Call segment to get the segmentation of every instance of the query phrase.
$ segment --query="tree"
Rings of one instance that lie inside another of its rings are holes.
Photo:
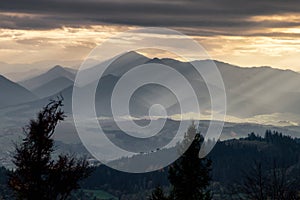
[[[149,196],[149,200],[168,200],[168,196],[167,198],[164,193],[162,188],[158,186],[157,186],[153,192],[152,193],[150,197]]]
[[[255,165],[247,172],[249,173],[245,173],[244,179],[242,183],[242,186],[238,192],[242,193],[242,196],[247,198],[248,199],[263,200],[267,199],[267,183],[266,176],[263,172],[262,166],[261,163],[259,163],[255,162]]]
[[[7,176],[9,172],[10,171],[3,167],[0,167],[0,200],[3,199],[11,199],[12,197],[12,191],[7,188],[7,186],[8,176]]]
[[[202,144],[204,140],[202,136],[197,131],[195,124],[190,126],[185,136],[185,140],[183,141],[183,145],[189,144],[188,140],[192,138],[192,142],[185,153],[172,165],[169,168],[169,180],[172,186],[170,197],[175,200],[209,200],[212,198],[209,190],[208,189],[211,179],[210,173],[211,169],[211,161],[206,158],[199,158],[199,154]]]
[[[296,200],[300,199],[299,197],[298,190],[299,186],[297,177],[288,177],[288,169],[278,167],[275,161],[274,162],[272,169],[268,171],[263,169],[261,162],[255,162],[254,166],[246,173],[242,181],[241,186],[236,192],[240,194],[240,199],[244,199],[263,200],[267,199],[274,200]]]
[[[51,100],[49,104],[42,109],[38,114],[36,119],[30,121],[29,125],[24,128],[24,132],[25,136],[21,144],[16,144],[15,151],[13,158],[13,162],[16,168],[9,176],[9,186],[15,193],[17,199],[28,200],[53,200],[58,199],[62,200],[67,198],[70,194],[72,190],[79,188],[79,181],[87,177],[91,172],[89,168],[86,159],[79,159],[74,156],[68,155],[60,155],[56,160],[52,159],[52,154],[54,151],[54,142],[52,138],[56,126],[59,122],[64,120],[65,116],[61,108],[63,99],[62,98],[55,100]]]

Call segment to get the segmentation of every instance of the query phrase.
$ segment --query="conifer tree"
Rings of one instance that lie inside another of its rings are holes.
[[[52,153],[54,152],[54,142],[52,137],[54,133],[56,125],[65,118],[64,112],[61,110],[63,98],[57,100],[53,100],[38,113],[37,119],[31,120],[28,126],[24,128],[25,136],[21,144],[17,144],[15,148],[15,153],[13,159],[16,169],[10,174],[9,181],[9,186],[15,193],[17,199],[28,200],[46,200],[67,199],[72,190],[79,188],[79,181],[90,175],[90,170],[88,166],[88,162],[84,159],[79,159],[74,156],[66,155],[60,155],[57,159],[53,159]]]
[[[170,166],[169,171],[169,180],[172,186],[170,197],[175,200],[209,200],[212,198],[209,190],[208,189],[211,179],[210,173],[211,169],[211,161],[206,158],[199,158],[199,153],[204,139],[198,132],[194,123],[188,130],[186,134],[185,139],[186,140],[193,138],[192,142],[185,153],[174,163]],[[188,143],[187,141],[182,144]]]
[[[162,188],[158,186],[158,187],[155,188],[150,197],[149,200],[168,200],[168,199],[165,195]]]

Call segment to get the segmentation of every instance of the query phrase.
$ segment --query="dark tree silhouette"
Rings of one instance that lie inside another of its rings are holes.
[[[184,140],[189,140],[193,138],[191,144],[188,148],[186,152],[174,163],[170,166],[169,171],[169,180],[172,185],[172,188],[170,197],[175,200],[208,200],[212,198],[209,190],[208,189],[211,179],[210,173],[211,169],[211,161],[206,158],[199,158],[199,153],[204,139],[197,131],[195,124],[189,127]],[[190,142],[187,141],[182,143],[183,145]]]
[[[248,172],[245,172],[244,179],[242,183],[242,187],[240,188],[238,192],[243,193],[241,197],[245,197],[248,199],[263,200],[267,199],[267,178],[263,171],[261,163],[259,163],[255,162],[255,165],[250,168]]]
[[[267,199],[276,200],[296,200],[300,199],[298,192],[299,185],[297,177],[288,177],[288,170],[284,168],[278,167],[275,161],[271,170],[267,170],[263,169],[261,162],[256,162],[251,169],[247,173],[246,171],[240,187],[237,192],[241,195],[239,195],[240,199],[244,199],[263,200]]]
[[[62,102],[62,98],[57,100],[53,100],[38,113],[37,119],[31,120],[28,126],[24,128],[25,137],[21,144],[17,144],[15,150],[15,154],[13,158],[13,162],[17,168],[9,175],[9,185],[16,195],[16,199],[29,200],[47,200],[66,199],[70,194],[72,190],[79,188],[79,181],[85,178],[90,174],[90,170],[88,166],[88,162],[84,159],[78,159],[74,156],[66,155],[60,155],[57,160],[52,159],[53,148],[54,142],[52,138],[57,124],[65,118],[64,113],[61,108],[63,106]]]
[[[150,197],[149,196],[149,200],[168,200],[169,198],[165,196],[163,189],[161,187],[157,186],[153,191]]]
[[[199,158],[199,154],[202,144],[204,140],[200,133],[197,133],[197,129],[194,122],[189,128],[182,143],[179,146],[179,152],[182,153],[186,149],[182,156],[169,167],[169,173],[168,178],[172,186],[171,192],[167,199],[174,200],[209,200],[212,198],[210,192],[208,188],[210,184],[211,178],[210,174],[211,170],[211,160],[204,158]],[[152,193],[152,197],[158,196],[158,195],[163,193],[160,188],[156,188]]]

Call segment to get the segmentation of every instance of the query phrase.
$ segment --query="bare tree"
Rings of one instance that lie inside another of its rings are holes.
[[[288,169],[283,167],[279,168],[274,160],[272,169],[270,170],[263,169],[261,162],[255,162],[255,163],[248,172],[246,172],[243,179],[241,183],[237,188],[236,192],[238,195],[239,199],[264,200],[296,200],[300,199],[298,192],[298,183],[296,179],[288,174]]]

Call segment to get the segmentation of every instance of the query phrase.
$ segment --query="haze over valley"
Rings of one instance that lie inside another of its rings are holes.
[[[290,70],[284,70],[268,67],[257,67],[245,68],[214,60],[223,78],[227,96],[227,112],[226,121],[220,140],[247,136],[250,130],[258,134],[263,135],[266,129],[276,130],[297,138],[300,134],[300,110],[298,102],[300,102],[300,74]],[[58,126],[55,138],[58,142],[62,142],[65,149],[71,144],[78,145],[80,141],[76,131],[72,117],[72,93],[77,70],[57,65],[35,76],[30,76],[17,82],[13,82],[4,76],[0,76],[1,94],[4,94],[0,101],[0,127],[2,131],[0,136],[2,157],[6,159],[12,146],[10,142],[22,136],[22,128],[49,100],[61,95],[64,99],[64,110],[67,116],[67,120]],[[188,63],[168,58],[149,58],[135,52],[128,52],[112,63],[99,82],[95,98],[97,115],[104,128],[121,144],[130,141],[122,135],[118,127],[113,123],[110,107],[110,100],[114,86],[125,72],[138,65],[148,63],[151,68],[151,63],[168,65],[177,70],[190,80],[199,100],[202,113],[183,113],[183,120],[185,115],[195,115],[195,120],[199,120],[204,133],[210,120],[210,97],[205,82]],[[165,106],[168,113],[168,131],[175,131],[180,110],[175,96],[165,88],[155,85],[149,85],[139,88],[134,94],[130,109],[133,116],[138,122],[147,121],[148,109],[154,104],[158,102]],[[210,60],[198,60],[199,66],[209,65]],[[96,80],[89,80],[85,87]],[[93,73],[93,68],[89,68],[89,73]],[[122,123],[126,124],[126,117]]]

